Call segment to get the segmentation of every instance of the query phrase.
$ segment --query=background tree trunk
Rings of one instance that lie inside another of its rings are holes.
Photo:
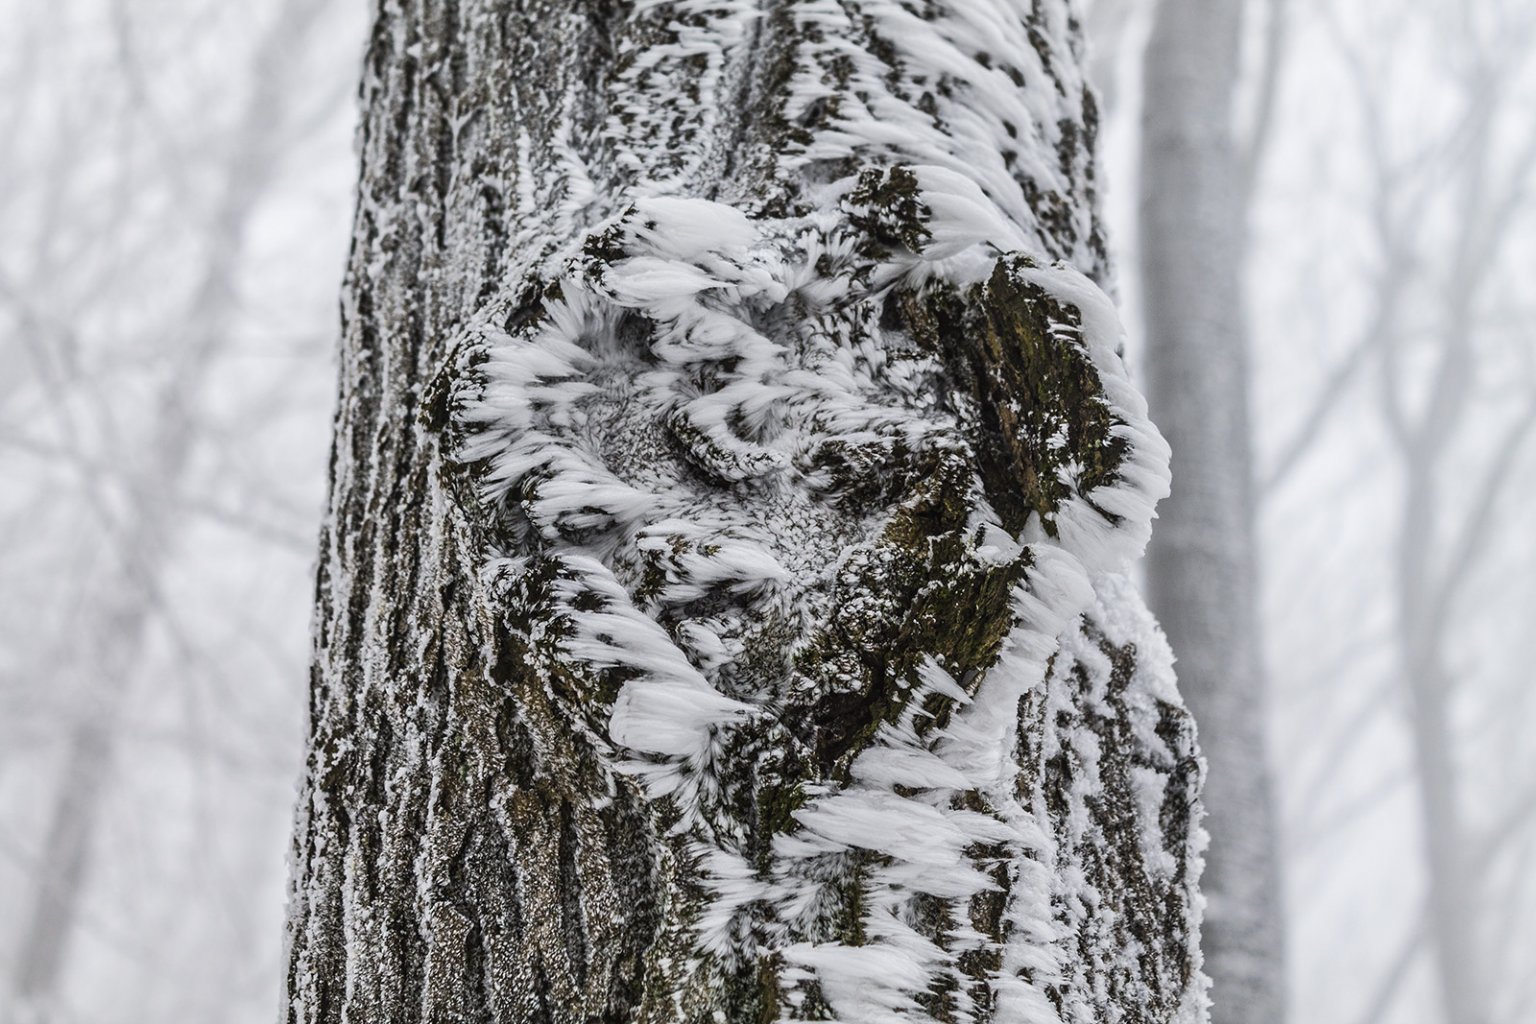
[[[91,697],[71,732],[39,857],[34,899],[23,918],[9,988],[17,1019],[50,1020],[65,1013],[58,1004],[70,944],[79,925],[100,809],[110,788],[121,723],[162,598],[164,568],[185,514],[180,501],[198,437],[197,416],[220,352],[227,344],[237,301],[236,288],[250,221],[281,155],[278,143],[286,112],[279,84],[285,58],[301,43],[324,8],[318,0],[286,0],[255,49],[252,94],[236,126],[221,195],[209,221],[206,258],[167,354],[175,364],[155,398],[156,418],[118,520],[120,563],[102,571],[78,615],[80,626],[65,660],[67,675]]]
[[[1203,942],[1212,988],[1212,1017],[1220,1024],[1276,1024],[1284,1019],[1285,956],[1275,812],[1264,727],[1264,681],[1258,619],[1247,344],[1243,300],[1247,197],[1252,172],[1234,138],[1234,99],[1238,86],[1242,4],[1183,0],[1159,0],[1145,56],[1142,130],[1140,246],[1147,339],[1148,393],[1172,449],[1173,489],[1148,552],[1148,601],[1168,635],[1211,771],[1205,797],[1211,842],[1203,888],[1208,899]]]
[[[365,61],[360,198],[348,281],[330,511],[322,539],[309,763],[296,829],[288,1020],[733,1021],[784,1019],[1200,1020],[1205,1005],[1197,941],[1198,762],[1161,637],[1120,574],[1145,544],[1154,503],[1165,491],[1167,450],[1123,372],[1094,193],[1094,102],[1081,83],[1078,28],[1064,2],[819,3],[397,0],[379,5]]]

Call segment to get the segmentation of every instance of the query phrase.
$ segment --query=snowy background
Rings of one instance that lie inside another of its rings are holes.
[[[351,216],[353,87],[366,20],[357,0],[0,0],[0,762],[0,1011],[21,986],[51,987],[80,1022],[269,1021],[277,1005],[288,826],[302,741],[313,549],[327,456],[337,295]],[[1421,637],[1401,629],[1404,585],[1431,604],[1452,672],[1448,750],[1466,823],[1478,840],[1475,892],[1497,1024],[1523,1024],[1536,992],[1536,739],[1536,529],[1536,291],[1536,4],[1528,0],[1249,0],[1287,8],[1278,102],[1252,211],[1251,320],[1271,725],[1282,804],[1293,1019],[1321,1024],[1440,1024],[1425,938],[1421,822],[1405,680]],[[1134,347],[1137,88],[1147,0],[1096,0],[1088,17],[1106,109],[1107,198]],[[1255,17],[1250,65],[1262,66],[1264,17]]]

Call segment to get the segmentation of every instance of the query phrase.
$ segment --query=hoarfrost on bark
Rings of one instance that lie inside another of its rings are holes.
[[[447,345],[425,401],[442,403],[450,457],[427,456],[460,534],[428,547],[474,546],[475,610],[498,731],[524,734],[526,770],[562,794],[547,808],[485,767],[476,774],[513,850],[554,829],[560,850],[516,863],[517,916],[559,919],[549,934],[528,923],[498,951],[485,894],[417,895],[429,956],[500,958],[527,987],[481,997],[509,1019],[892,1019],[1052,1021],[1200,1019],[1205,1003],[1198,961],[1198,763],[1161,638],[1122,576],[1146,543],[1156,501],[1167,493],[1167,449],[1120,364],[1121,330],[1109,297],[1092,182],[1092,101],[1079,78],[1076,27],[1061,4],[802,2],[767,13],[748,3],[642,3],[612,34],[620,68],[607,87],[548,82],[539,98],[564,119],[515,148],[515,244]],[[314,1020],[328,952],[304,927],[324,914],[319,850],[298,871],[293,1017]],[[460,858],[473,822],[435,834],[429,818],[412,873]],[[298,842],[336,814],[317,764]],[[624,816],[635,865],[617,868],[607,814]],[[593,931],[604,917],[631,933],[605,950]],[[390,691],[398,668],[359,665]],[[351,934],[368,910],[350,904],[338,926]],[[334,588],[350,553],[331,540]]]

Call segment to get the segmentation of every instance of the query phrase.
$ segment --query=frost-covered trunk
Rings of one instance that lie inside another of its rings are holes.
[[[297,823],[287,1018],[292,1021],[1200,1020],[1205,997],[1197,947],[1198,761],[1162,638],[1121,574],[1145,545],[1168,454],[1123,369],[1094,194],[1095,108],[1082,83],[1076,21],[1059,0],[684,2],[394,0],[380,5],[365,61],[361,194],[348,284],[331,505],[322,545],[308,771]]]
[[[1279,1024],[1284,1018],[1284,957],[1275,815],[1264,733],[1264,686],[1259,633],[1243,293],[1246,206],[1244,173],[1233,132],[1242,4],[1196,0],[1159,0],[1146,52],[1141,171],[1141,258],[1146,313],[1148,386],[1155,414],[1172,447],[1173,489],[1148,552],[1148,599],[1173,645],[1182,689],[1200,727],[1202,748],[1211,768],[1205,795],[1211,844],[1202,888],[1208,900],[1204,933],[1205,962],[1212,982],[1212,1017],[1219,1024]]]

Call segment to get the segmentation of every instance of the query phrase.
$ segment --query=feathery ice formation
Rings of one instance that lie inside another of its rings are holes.
[[[1002,0],[803,0],[766,6],[744,0],[639,0],[629,17],[597,142],[563,122],[546,146],[523,141],[517,202],[522,230],[503,284],[459,337],[453,405],[458,460],[472,467],[488,551],[482,586],[525,657],[518,676],[569,719],[570,741],[593,753],[609,793],[642,789],[659,895],[635,1019],[1061,1022],[1203,1020],[1205,996],[1198,960],[1199,764],[1162,638],[1124,578],[1168,489],[1167,450],[1123,368],[1093,187],[1094,114],[1065,5]]]

